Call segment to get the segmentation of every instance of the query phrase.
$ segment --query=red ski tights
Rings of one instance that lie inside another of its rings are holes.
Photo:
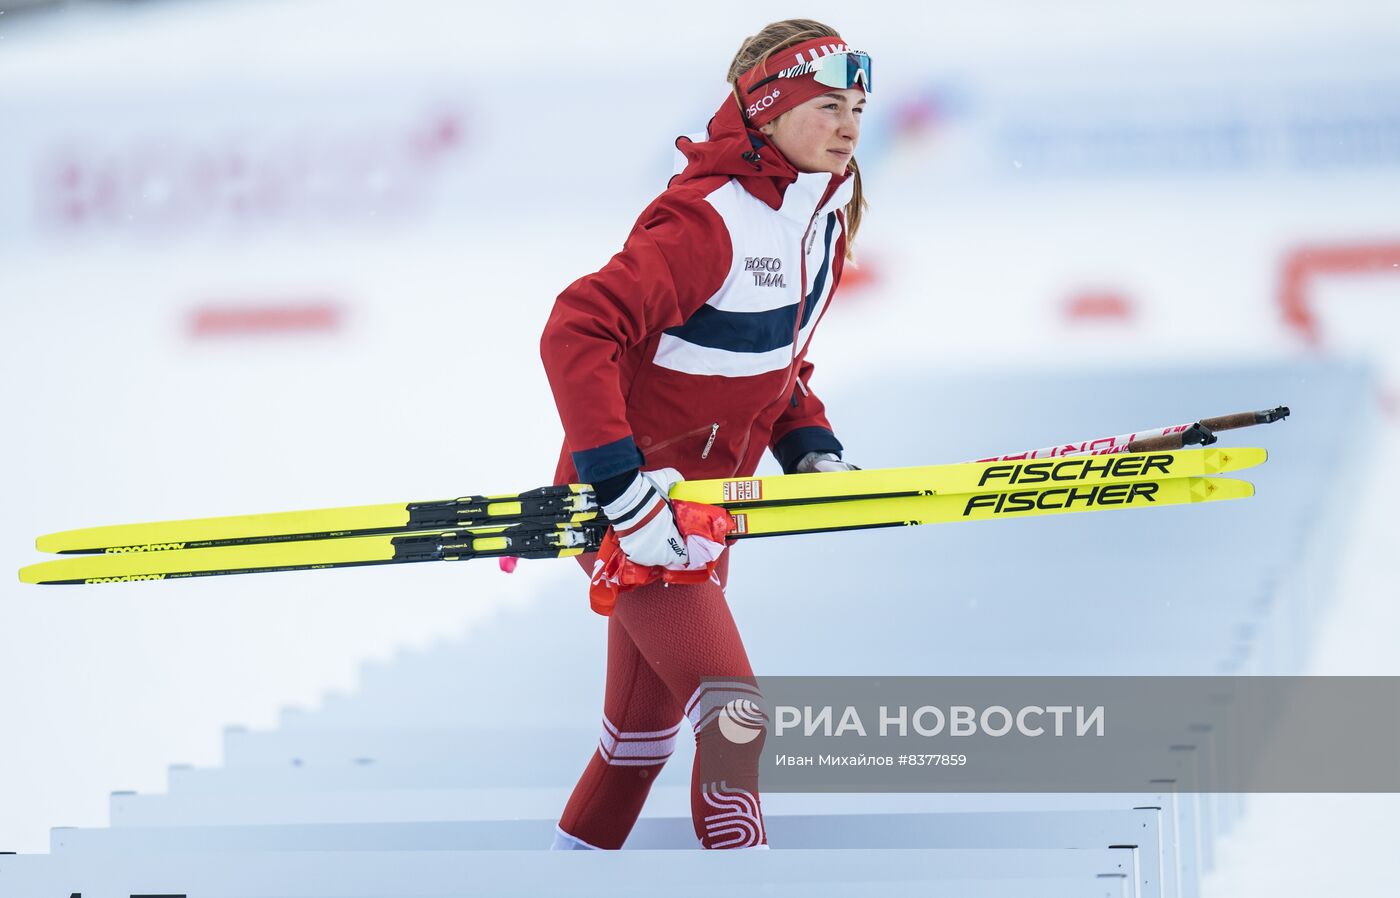
[[[737,848],[767,845],[756,779],[763,740],[763,707],[748,660],[723,592],[728,566],[727,552],[718,566],[720,583],[665,586],[659,583],[622,593],[609,620],[605,702],[600,742],[568,802],[558,826],[564,835],[593,848],[620,849],[639,815],[653,781],[672,752],[683,718],[688,718],[697,740],[691,788],[692,817],[697,837],[705,848]],[[579,558],[591,571],[593,555]]]

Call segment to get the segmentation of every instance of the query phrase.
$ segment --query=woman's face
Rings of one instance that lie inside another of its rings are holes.
[[[832,90],[784,113],[760,129],[799,171],[843,174],[858,144],[860,132],[860,120],[866,100],[864,91],[858,88]]]

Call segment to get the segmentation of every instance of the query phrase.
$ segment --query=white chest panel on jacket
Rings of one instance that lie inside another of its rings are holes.
[[[842,217],[836,213],[850,199],[851,187],[849,180],[820,208],[816,208],[830,180],[829,174],[803,174],[786,189],[782,208],[776,211],[744,190],[734,179],[705,198],[725,222],[732,250],[730,271],[721,287],[687,322],[662,334],[653,362],[658,366],[689,374],[745,377],[786,369],[805,347],[832,293],[834,254],[842,230]]]

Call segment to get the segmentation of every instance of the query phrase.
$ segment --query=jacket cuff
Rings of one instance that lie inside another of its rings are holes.
[[[596,485],[601,481],[641,468],[645,458],[636,446],[632,435],[591,449],[570,453],[580,482]]]
[[[590,484],[593,488],[595,499],[600,509],[613,503],[623,495],[637,478],[639,469],[630,469],[625,472],[614,477],[594,480]]]
[[[796,466],[804,456],[811,452],[834,452],[839,458],[843,447],[830,430],[822,427],[811,426],[798,428],[788,433],[771,448],[785,473],[790,474],[795,473]]]

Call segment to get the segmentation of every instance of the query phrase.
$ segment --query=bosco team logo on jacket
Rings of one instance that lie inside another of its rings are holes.
[[[831,178],[829,174],[800,174],[787,188],[778,215],[732,180],[705,198],[722,219],[736,252],[722,287],[682,325],[668,329],[661,338],[654,359],[655,365],[690,374],[745,377],[786,369],[806,346],[832,292],[831,259],[841,228],[839,209],[849,200],[849,181],[824,204],[819,204]],[[785,266],[803,276],[801,284],[780,274]],[[784,265],[784,259],[799,259],[798,264]]]

